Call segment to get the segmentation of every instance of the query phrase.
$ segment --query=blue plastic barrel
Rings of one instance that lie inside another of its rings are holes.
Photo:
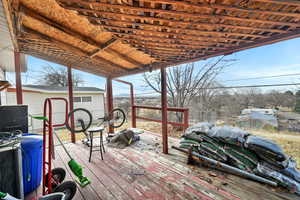
[[[43,142],[43,138],[41,135],[31,134],[24,134],[21,141],[22,153],[23,182],[24,188],[24,194],[27,194],[33,191],[38,188],[41,183],[42,173],[42,160]]]

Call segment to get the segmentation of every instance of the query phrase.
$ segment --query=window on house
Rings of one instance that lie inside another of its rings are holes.
[[[92,102],[92,97],[90,96],[86,96],[82,97],[82,102]]]
[[[74,97],[73,100],[76,104],[76,102],[81,102],[81,97]]]

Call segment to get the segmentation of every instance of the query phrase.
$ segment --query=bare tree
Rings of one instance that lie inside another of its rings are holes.
[[[176,107],[184,107],[190,104],[192,100],[197,96],[202,105],[206,104],[208,108],[211,101],[211,98],[216,94],[217,90],[213,90],[208,88],[220,85],[215,81],[216,76],[220,74],[225,67],[231,64],[233,60],[225,60],[223,56],[211,61],[206,63],[202,66],[195,66],[198,64],[193,63],[182,65],[175,67],[167,69],[167,91],[169,98],[168,105]],[[147,86],[151,88],[156,92],[161,93],[160,76],[160,72],[154,72],[150,73],[144,73],[143,77],[145,82]],[[182,115],[178,113],[176,116],[178,121],[182,121]]]
[[[293,107],[294,107],[296,100],[295,96],[290,92],[282,92],[275,90],[273,90],[266,94],[266,97],[268,104],[274,108],[278,108],[279,106],[292,108]]]
[[[65,68],[56,68],[50,65],[46,65],[40,73],[40,77],[38,79],[38,83],[40,84],[52,86],[59,86],[64,87],[68,86],[68,76],[67,69]],[[73,78],[73,86],[79,86],[83,84],[84,82],[82,78],[77,74],[73,72],[72,76]]]

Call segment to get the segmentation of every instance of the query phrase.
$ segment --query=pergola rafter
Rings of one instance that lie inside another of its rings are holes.
[[[96,1],[82,0],[47,0],[43,2],[36,0],[14,0],[11,5],[4,0],[11,14],[10,19],[15,20],[11,25],[17,38],[16,44],[21,46],[20,51],[51,60],[56,60],[67,65],[74,64],[86,71],[88,70],[110,78],[142,72],[151,69],[155,69],[208,58],[221,55],[227,55],[242,50],[298,37],[300,25],[300,5],[298,1],[255,0],[251,1],[239,1],[229,0],[211,1],[201,0],[197,1],[185,0],[141,0],[124,2],[120,1],[110,1],[100,0]]]

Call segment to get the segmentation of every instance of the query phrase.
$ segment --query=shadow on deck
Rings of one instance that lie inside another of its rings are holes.
[[[170,155],[165,155],[161,153],[161,136],[148,132],[141,134],[141,140],[133,145],[124,149],[106,148],[103,162],[100,156],[100,152],[93,152],[92,163],[88,163],[89,149],[78,142],[75,144],[69,143],[66,145],[77,162],[79,162],[84,168],[84,175],[88,177],[93,182],[85,188],[80,188],[79,186],[74,200],[106,200],[153,199],[203,199],[208,200],[215,199],[219,200],[226,199],[230,200],[239,199],[267,199],[278,200],[282,199],[291,200],[300,199],[299,197],[275,188],[231,175],[217,171],[202,167],[186,165],[186,156],[176,150],[170,149]],[[76,179],[67,166],[68,159],[61,146],[56,146],[56,159],[54,162],[54,167],[64,167],[67,171],[66,180]],[[178,139],[169,138],[169,146],[178,144]],[[32,194],[25,199],[31,199]]]

